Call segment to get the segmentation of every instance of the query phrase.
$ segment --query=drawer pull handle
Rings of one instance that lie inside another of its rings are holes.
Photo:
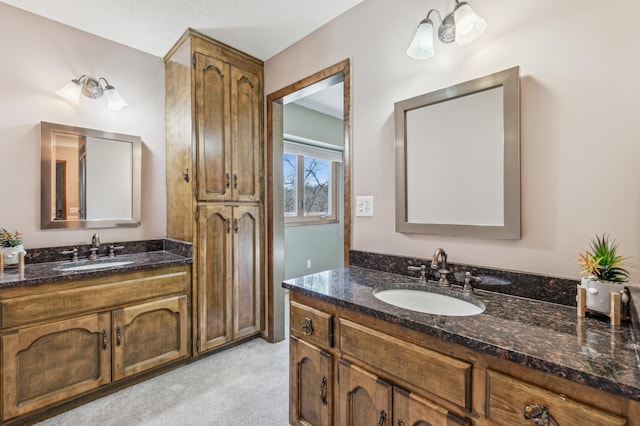
[[[234,189],[238,189],[238,175],[236,174],[235,173],[233,177],[234,179]]]
[[[323,376],[321,380],[320,389],[320,398],[323,405],[326,406],[327,404],[327,377]]]
[[[548,411],[548,410],[545,406],[536,404],[530,404],[525,406],[523,412],[524,418],[532,422],[537,425],[544,426],[559,426],[558,424]]]
[[[119,346],[121,345],[121,331],[120,327],[116,327],[116,345]]]
[[[304,324],[301,329],[304,336],[309,336],[313,334],[312,320],[309,318],[305,318],[305,320]]]
[[[101,334],[102,340],[102,346],[103,350],[106,350],[107,348],[107,335],[105,330],[102,330]]]
[[[386,418],[386,413],[384,410],[380,410],[379,415],[379,419],[377,425],[379,426],[383,426],[385,422]]]
[[[231,178],[229,173],[226,173],[225,178],[226,176],[226,188],[230,188],[231,182]]]

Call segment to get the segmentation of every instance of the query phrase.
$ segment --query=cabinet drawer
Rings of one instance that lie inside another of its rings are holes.
[[[627,425],[626,419],[613,415],[586,404],[569,399],[565,396],[536,386],[495,371],[487,370],[487,416],[495,425],[529,425],[533,423],[525,419],[523,414],[526,407],[536,405],[544,407],[557,423],[561,425],[585,425],[596,426]]]
[[[384,371],[396,377],[413,384],[428,393],[434,394],[467,409],[471,409],[471,382],[472,364],[439,353],[368,328],[344,319],[340,319],[340,349],[343,354],[347,354],[364,362],[372,358],[371,354],[376,353],[374,368]]]
[[[333,316],[321,311],[292,301],[290,305],[290,325],[292,334],[300,337],[306,340],[314,342],[322,346],[329,347],[333,347]]]
[[[3,300],[0,304],[1,326],[6,327],[79,313],[102,309],[147,299],[186,292],[188,284],[189,275],[187,270],[174,270],[161,270],[148,272],[147,276],[142,276],[138,273],[130,274],[118,274],[106,279],[86,280],[86,285],[78,287],[67,287],[61,283],[60,288],[45,292],[39,292],[37,287],[33,288],[32,294],[28,294]]]

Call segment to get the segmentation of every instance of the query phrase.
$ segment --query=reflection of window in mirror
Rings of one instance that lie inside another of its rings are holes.
[[[80,215],[79,182],[79,157],[80,147],[84,138],[77,135],[58,133],[56,136],[56,144],[53,149],[53,154],[56,164],[56,169],[51,171],[56,174],[54,178],[55,186],[55,196],[52,200],[52,217],[56,220],[66,220],[79,219]]]

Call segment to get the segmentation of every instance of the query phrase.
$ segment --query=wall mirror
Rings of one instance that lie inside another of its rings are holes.
[[[140,137],[45,122],[41,122],[41,228],[101,228],[140,225],[141,197],[141,157],[142,143]]]
[[[415,233],[501,239],[520,239],[520,111],[519,66],[443,89],[395,103],[396,222],[396,232]]]

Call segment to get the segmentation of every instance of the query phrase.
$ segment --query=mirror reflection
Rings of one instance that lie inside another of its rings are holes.
[[[41,228],[74,228],[83,227],[92,228],[126,226],[139,226],[140,219],[141,141],[139,137],[41,122]]]
[[[398,232],[508,239],[520,239],[519,130],[519,68],[515,67],[501,72],[395,103],[396,147],[396,228]]]

